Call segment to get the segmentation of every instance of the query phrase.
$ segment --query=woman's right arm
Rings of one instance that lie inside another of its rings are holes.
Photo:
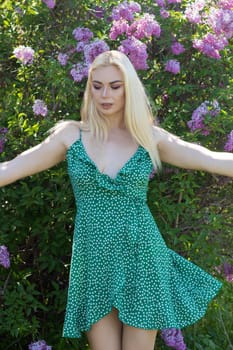
[[[15,158],[9,161],[4,162],[0,164],[0,187],[4,186],[27,176],[29,176],[50,168],[54,166],[60,162],[65,159],[67,149],[77,138],[77,126],[74,125],[74,123],[64,122],[59,125],[52,133],[49,137],[48,137],[41,143],[36,146],[29,149],[20,154]]]

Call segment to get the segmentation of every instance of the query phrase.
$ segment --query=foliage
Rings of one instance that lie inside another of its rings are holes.
[[[75,205],[66,170],[66,164],[62,163],[54,168],[1,189],[0,243],[7,246],[11,254],[11,270],[1,268],[0,289],[0,324],[1,346],[5,349],[25,349],[33,340],[44,339],[56,349],[87,349],[85,336],[79,340],[61,339],[67,291]],[[106,41],[111,48],[117,48],[124,35],[113,41],[108,37],[112,23],[109,18],[112,9],[119,1],[104,2],[89,0],[76,0],[57,1],[55,8],[50,10],[43,2],[32,0],[17,1],[4,0],[0,6],[0,87],[0,128],[8,128],[3,151],[0,156],[1,161],[7,160],[44,139],[49,128],[62,119],[78,119],[85,85],[85,79],[76,84],[68,73],[74,64],[83,59],[80,53],[75,53],[66,66],[62,66],[57,59],[59,53],[72,49],[77,44],[71,32],[78,27],[88,27],[97,38]],[[149,95],[154,112],[161,126],[186,140],[199,143],[213,150],[223,151],[227,136],[233,128],[232,40],[221,52],[221,59],[217,60],[204,55],[192,47],[192,40],[207,33],[207,26],[191,24],[182,16],[189,1],[169,5],[170,18],[163,18],[160,14],[160,9],[154,1],[139,1],[143,11],[154,14],[162,29],[161,37],[146,39],[149,69],[138,72]],[[233,262],[232,250],[233,234],[232,180],[226,178],[194,171],[176,169],[165,164],[162,174],[156,175],[149,185],[148,203],[169,246],[221,279],[216,267],[227,261]],[[232,349],[233,338],[232,323],[232,312],[228,309],[232,302],[232,284],[226,282],[219,296],[211,305],[205,317],[198,323],[184,330],[184,337],[189,349]],[[205,136],[197,129],[193,134],[187,126],[194,110],[204,102],[218,100],[221,110],[214,119],[207,115],[205,122],[211,132]],[[179,56],[181,74],[174,74],[164,71],[165,62],[169,59],[178,58],[171,52],[170,47],[174,38],[184,45],[186,51]],[[21,45],[33,48],[35,55],[32,64],[24,65],[13,56],[14,49]],[[49,112],[44,116],[33,113],[34,100],[44,100]],[[96,6],[101,6],[105,13],[101,21],[96,15]],[[159,337],[157,349],[166,349]]]

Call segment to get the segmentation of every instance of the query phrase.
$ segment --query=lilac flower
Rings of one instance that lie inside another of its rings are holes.
[[[78,43],[76,47],[76,51],[79,52],[83,52],[84,50],[85,45],[87,45],[87,43],[86,43],[82,41]]]
[[[167,329],[163,329],[161,332],[161,336],[167,346],[171,347],[177,350],[186,350],[186,345],[184,342],[183,336],[181,330],[179,329],[174,328],[171,328]]]
[[[231,10],[227,10],[221,9],[211,8],[209,13],[208,15],[207,22],[212,28],[215,34],[219,35],[223,34],[227,39],[230,39],[233,35],[233,11]]]
[[[58,54],[58,59],[59,63],[63,66],[66,66],[67,64],[68,58],[69,60],[69,55],[61,53]]]
[[[30,344],[28,347],[29,350],[52,350],[52,347],[47,345],[45,341],[43,340],[41,340]]]
[[[72,33],[74,37],[77,41],[89,42],[92,37],[93,37],[93,33],[87,28],[81,27],[76,27],[78,28],[74,29]]]
[[[167,0],[168,5],[169,4],[173,4],[180,3],[183,1],[181,0]]]
[[[219,7],[224,9],[231,10],[233,7],[233,0],[219,0],[218,5]]]
[[[56,3],[54,0],[42,0],[47,6],[49,9],[53,9],[55,7]]]
[[[149,176],[149,180],[152,180],[155,176],[157,172],[157,169],[154,168],[151,172]]]
[[[32,108],[33,108],[33,111],[35,115],[40,115],[45,117],[47,115],[48,111],[47,107],[44,101],[39,99],[36,99],[34,102],[34,104]]]
[[[79,63],[78,63],[71,69],[70,73],[72,77],[75,82],[80,82],[83,78],[87,77],[88,73],[88,67],[86,65]]]
[[[34,50],[30,47],[26,47],[22,45],[14,49],[13,54],[14,52],[15,57],[21,61],[24,65],[29,65],[33,63],[34,55]]]
[[[219,113],[220,112],[220,108],[218,103],[216,100],[212,102],[207,101],[203,102],[200,106],[193,111],[191,120],[187,123],[188,126],[192,132],[196,131],[197,130],[201,131],[202,134],[206,136],[209,134],[209,130],[205,123],[205,117],[208,115],[212,117],[216,117]]]
[[[202,20],[202,15],[200,14],[200,10],[201,11],[204,9],[206,2],[205,0],[197,0],[193,2],[192,2],[187,6],[184,15],[185,13],[185,17],[189,20],[189,22],[196,24],[200,23]]]
[[[134,13],[139,13],[141,10],[141,5],[136,2],[130,1],[129,3],[126,1],[125,1],[112,9],[112,19],[115,20],[126,19],[124,20],[132,21],[134,18]]]
[[[115,21],[114,19],[113,24],[110,30],[109,38],[112,40],[116,40],[118,36],[128,32],[129,26],[128,22],[124,19],[120,19],[120,20]]]
[[[163,9],[166,5],[165,0],[156,0],[156,2],[159,7],[163,7]]]
[[[166,8],[162,8],[161,7],[160,12],[161,17],[165,18],[169,18],[170,17],[170,13],[166,10],[164,9]]]
[[[224,262],[223,267],[225,277],[228,282],[233,282],[233,266],[230,264],[226,262]]]
[[[105,10],[104,8],[99,6],[95,6],[94,10],[93,8],[94,14],[94,16],[98,18],[103,18],[105,14]]]
[[[137,20],[132,23],[128,30],[128,34],[129,36],[133,35],[135,38],[140,39],[146,37],[148,38],[152,36],[160,37],[161,31],[160,25],[158,23],[154,18],[154,15],[149,15],[151,14],[146,13],[143,17]]]
[[[23,15],[23,11],[18,5],[17,8],[16,6],[14,10],[15,12],[15,13],[19,15]]]
[[[93,62],[96,57],[103,52],[108,51],[109,51],[109,47],[106,43],[105,41],[96,39],[94,42],[93,42],[89,44],[84,47],[84,53],[86,64],[89,65]]]
[[[1,247],[0,245],[0,265],[1,265],[5,268],[9,268],[10,266],[10,261],[9,254],[8,250],[6,246],[2,245]]]
[[[172,59],[171,59],[167,61],[165,65],[165,71],[172,72],[170,73],[176,74],[180,73],[180,65],[179,61]]]
[[[146,62],[148,57],[147,50],[146,52],[147,47],[146,45],[137,39],[133,37],[131,37],[127,39],[122,41],[120,46],[119,46],[118,50],[128,56],[130,60],[134,66],[136,70],[146,70],[148,67],[147,62]]]
[[[228,139],[224,147],[224,150],[228,152],[229,152],[233,151],[233,129],[228,136]]]
[[[178,55],[184,52],[185,50],[184,46],[178,42],[174,42],[171,47],[172,53],[176,55]]]
[[[193,47],[197,49],[205,55],[212,58],[219,59],[221,58],[219,51],[220,50],[224,49],[228,44],[228,43],[227,39],[223,37],[219,37],[211,33],[207,33],[202,39],[194,39],[193,43]]]

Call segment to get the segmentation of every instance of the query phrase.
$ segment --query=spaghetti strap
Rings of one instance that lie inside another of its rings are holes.
[[[81,142],[82,140],[82,131],[80,127],[79,132],[80,132],[79,139]]]

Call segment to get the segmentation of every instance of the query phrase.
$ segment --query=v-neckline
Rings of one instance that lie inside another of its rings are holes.
[[[117,172],[115,176],[113,177],[112,177],[108,174],[100,171],[99,167],[96,164],[92,159],[87,152],[82,140],[82,138],[79,139],[82,149],[86,157],[95,168],[99,175],[106,177],[113,181],[117,180],[117,179],[119,175],[128,165],[134,158],[137,154],[139,151],[141,147],[141,145],[138,145],[137,149],[135,151]]]

